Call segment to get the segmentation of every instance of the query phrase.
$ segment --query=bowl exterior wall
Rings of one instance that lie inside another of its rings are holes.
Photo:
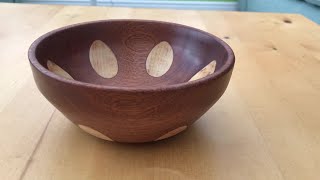
[[[83,86],[64,82],[48,76],[41,72],[31,64],[34,78],[38,88],[45,97],[50,102],[70,120],[75,124],[89,127],[105,135],[115,141],[120,142],[128,142],[132,143],[153,141],[170,131],[183,126],[189,126],[202,116],[205,112],[209,110],[213,105],[223,94],[229,82],[232,72],[232,67],[228,72],[217,78],[209,80],[199,84],[182,88],[168,89],[153,91],[124,91]]]

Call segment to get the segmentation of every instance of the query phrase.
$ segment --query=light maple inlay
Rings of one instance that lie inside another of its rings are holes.
[[[95,137],[110,141],[114,141],[112,139],[101,133],[89,127],[82,125],[79,124],[78,126],[84,131],[91,135],[95,136]]]
[[[49,70],[50,71],[58,75],[68,79],[73,79],[70,74],[69,74],[59,66],[57,65],[53,62],[49,60],[47,62],[47,66]]]
[[[202,69],[192,77],[189,81],[192,81],[200,79],[205,77],[213,73],[214,73],[216,65],[216,61],[213,61],[210,63]]]
[[[117,60],[113,52],[112,51],[105,43],[100,40],[95,40],[92,44],[90,48],[89,56],[92,67],[96,72],[98,74],[104,78],[111,78],[115,76],[117,74],[118,70],[118,65]]]
[[[162,42],[161,42],[154,47],[149,54],[146,61],[146,67],[148,74],[154,77],[159,77],[165,74],[169,69],[170,68],[173,61],[173,50],[169,43],[164,41]]]
[[[168,138],[178,134],[179,133],[185,130],[186,130],[187,126],[182,126],[180,127],[175,129],[163,135],[157,139],[156,140],[156,141]]]

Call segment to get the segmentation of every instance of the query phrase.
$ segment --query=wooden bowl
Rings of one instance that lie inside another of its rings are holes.
[[[204,114],[223,94],[229,82],[234,64],[235,59],[231,48],[219,38],[197,29],[177,24],[163,22],[139,20],[106,20],[73,25],[49,32],[36,40],[31,46],[28,54],[36,84],[43,95],[72,122],[88,133],[100,138],[113,141],[135,143],[161,140],[177,134],[184,130]]]

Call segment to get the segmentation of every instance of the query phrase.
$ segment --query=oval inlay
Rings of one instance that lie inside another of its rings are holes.
[[[180,127],[175,129],[163,135],[157,139],[156,140],[156,141],[168,138],[178,134],[179,133],[185,130],[186,130],[187,126],[182,126]]]
[[[62,77],[69,79],[73,79],[68,73],[59,66],[57,65],[53,62],[49,60],[47,60],[47,64],[48,70]]]
[[[112,139],[101,133],[89,127],[79,124],[78,126],[84,131],[91,135],[95,136],[95,137],[110,141],[114,141]]]
[[[194,75],[189,81],[192,81],[200,79],[205,77],[211,74],[215,71],[216,63],[216,61],[213,61],[211,62],[206,66]]]
[[[173,60],[173,50],[169,43],[164,41],[162,42],[161,42],[154,47],[149,54],[146,61],[146,67],[148,74],[154,77],[159,77],[163,75],[168,71],[172,64]]]
[[[103,42],[100,40],[95,40],[92,44],[90,48],[89,56],[91,64],[93,68],[96,72],[98,74],[104,78],[111,78],[115,76],[117,74],[118,70],[118,65],[117,60],[114,54],[110,48]]]

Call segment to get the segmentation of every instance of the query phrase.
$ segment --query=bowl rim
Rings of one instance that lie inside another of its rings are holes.
[[[154,20],[132,19],[112,19],[108,20],[100,20],[78,23],[62,27],[48,32],[44,34],[35,40],[30,46],[28,52],[28,58],[32,66],[46,76],[53,79],[70,85],[82,87],[95,89],[115,91],[136,92],[152,92],[172,90],[177,90],[200,85],[219,78],[229,72],[233,67],[235,63],[235,56],[233,51],[229,45],[221,39],[214,35],[205,31],[189,26],[176,23]],[[127,22],[158,23],[177,26],[183,28],[187,28],[209,36],[216,40],[220,44],[224,47],[227,52],[227,59],[223,66],[213,73],[207,76],[193,81],[189,81],[180,83],[163,86],[137,87],[129,87],[113,86],[96,84],[70,79],[64,78],[50,71],[41,65],[36,57],[35,53],[40,43],[47,38],[62,31],[72,28],[84,26],[92,24],[100,23],[104,23],[107,22]]]

